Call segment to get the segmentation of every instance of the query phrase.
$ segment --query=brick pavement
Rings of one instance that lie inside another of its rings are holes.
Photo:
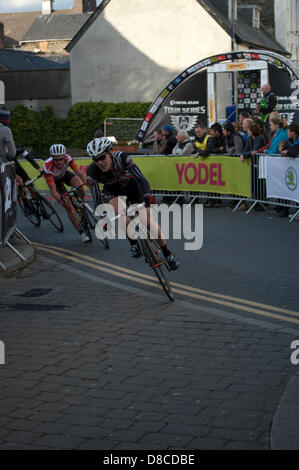
[[[285,387],[295,368],[290,363],[290,344],[294,339],[293,335],[205,313],[174,303],[170,303],[102,285],[62,270],[58,265],[47,263],[45,258],[37,254],[37,260],[33,264],[1,281],[0,324],[0,338],[6,345],[6,365],[0,365],[0,449],[71,449],[124,450],[249,449],[268,449],[272,419]],[[40,296],[30,297],[27,291],[44,288],[52,289]]]

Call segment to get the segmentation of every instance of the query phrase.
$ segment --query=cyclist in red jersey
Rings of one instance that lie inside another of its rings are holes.
[[[71,222],[79,233],[82,241],[85,243],[90,241],[89,236],[81,229],[78,218],[70,201],[69,198],[63,198],[62,195],[65,191],[64,183],[65,184],[74,188],[86,183],[86,177],[75,162],[70,155],[66,154],[66,149],[64,145],[60,144],[55,144],[50,147],[50,158],[46,160],[43,169],[45,178],[49,187],[49,189],[52,195],[65,209]],[[79,191],[80,196],[83,200],[85,196],[85,190],[81,187]],[[72,169],[73,172],[69,171],[68,168]]]

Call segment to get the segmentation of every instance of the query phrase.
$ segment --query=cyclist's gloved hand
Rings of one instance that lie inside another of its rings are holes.
[[[146,194],[144,197],[145,206],[148,207],[150,207],[150,205],[154,205],[156,204],[156,200],[154,196],[150,194]]]

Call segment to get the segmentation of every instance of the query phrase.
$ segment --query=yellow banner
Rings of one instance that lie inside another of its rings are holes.
[[[188,191],[227,194],[250,197],[250,162],[248,158],[243,164],[239,158],[226,156],[192,157],[147,156],[133,157],[133,159],[149,182],[153,191]],[[21,164],[30,177],[37,176],[38,172],[26,161],[22,161]],[[87,168],[91,162],[91,159],[80,159],[75,159],[80,169],[86,172]],[[36,189],[49,189],[43,177],[35,182]]]

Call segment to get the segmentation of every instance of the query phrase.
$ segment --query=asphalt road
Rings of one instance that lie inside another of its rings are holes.
[[[220,208],[204,208],[203,217],[203,247],[196,251],[184,251],[184,240],[169,240],[168,245],[177,255],[181,263],[180,269],[168,275],[175,289],[176,299],[202,305],[255,320],[260,320],[291,327],[299,328],[299,292],[298,288],[299,270],[299,249],[298,245],[299,223],[298,219],[289,225],[288,218],[277,218],[264,211],[256,212],[246,216],[244,212],[234,212],[226,207]],[[29,239],[40,244],[52,247],[51,252],[38,248],[45,255],[60,262],[67,263],[88,274],[104,277],[108,281],[119,283],[123,286],[135,287],[161,294],[160,287],[144,283],[144,275],[151,275],[142,259],[130,258],[128,241],[124,240],[110,240],[110,250],[105,250],[96,243],[84,245],[66,217],[63,209],[56,205],[66,228],[62,234],[56,232],[47,221],[42,222],[41,227],[35,228],[19,213],[18,226]],[[106,268],[101,267],[97,262],[107,263]],[[133,270],[128,275],[122,269]],[[186,291],[186,286],[195,289]]]

